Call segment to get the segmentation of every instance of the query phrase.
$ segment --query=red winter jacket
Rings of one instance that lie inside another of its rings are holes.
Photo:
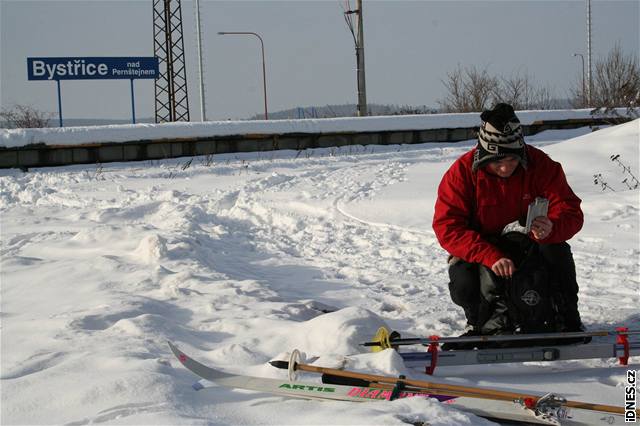
[[[444,176],[439,186],[433,222],[433,228],[442,247],[452,255],[472,263],[481,263],[490,268],[496,261],[506,256],[484,238],[500,234],[504,226],[515,221],[526,219],[528,205],[537,197],[543,197],[549,200],[548,218],[554,223],[551,234],[540,242],[545,244],[562,242],[568,240],[580,230],[583,224],[583,214],[580,208],[581,201],[574,193],[568,184],[564,173],[560,164],[552,160],[541,150],[527,145],[527,170],[520,165],[510,178],[502,178],[489,173],[483,168],[479,168],[476,172],[472,172],[472,168],[474,149],[459,158],[449,169]]]

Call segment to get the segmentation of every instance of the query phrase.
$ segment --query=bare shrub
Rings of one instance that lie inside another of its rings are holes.
[[[560,102],[553,96],[552,89],[548,86],[542,86],[534,89],[530,105],[527,109],[542,109],[540,110],[557,109],[561,107]]]
[[[619,43],[617,43],[608,54],[605,58],[596,61],[595,66],[595,71],[593,76],[592,101],[592,106],[605,107],[635,107],[640,106],[640,69],[638,63],[638,58],[635,54],[625,55]]]
[[[16,104],[9,108],[3,108],[0,111],[0,123],[2,123],[8,128],[41,128],[48,127],[53,113],[44,112],[27,105],[20,105]]]
[[[532,77],[526,73],[522,74],[517,72],[507,77],[490,75],[486,69],[481,70],[473,66],[462,68],[459,64],[456,69],[447,74],[447,79],[442,81],[447,90],[446,99],[437,102],[445,112],[478,112],[486,109],[499,102],[510,103],[516,110],[531,109],[549,109],[558,107],[558,102],[552,98],[552,90],[547,86],[536,85]]]
[[[552,89],[548,86],[540,86],[536,85],[533,77],[527,73],[521,74],[520,72],[516,72],[507,77],[504,76],[500,77],[499,82],[494,91],[494,102],[501,102],[508,103],[513,106],[515,110],[538,109],[550,109],[558,107],[558,102],[552,98]]]
[[[481,111],[489,107],[494,100],[494,94],[495,88],[499,83],[498,79],[489,75],[487,69],[479,69],[474,66],[463,68],[460,64],[456,69],[448,73],[446,79],[442,81],[446,88],[448,93],[445,99],[437,102],[444,112],[474,112]]]
[[[587,96],[586,91],[586,82],[582,82],[582,77],[581,77],[572,83],[569,89],[569,102],[572,108],[588,108]]]

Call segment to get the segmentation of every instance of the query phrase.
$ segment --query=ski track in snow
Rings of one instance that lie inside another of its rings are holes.
[[[377,215],[361,213],[386,190],[410,183],[409,171],[433,169],[437,177],[469,146],[463,146],[419,147],[353,154],[351,148],[312,151],[307,157],[281,158],[272,154],[249,161],[228,157],[209,166],[195,162],[184,171],[179,160],[142,165],[112,165],[89,171],[79,167],[7,174],[0,178],[0,211],[2,215],[2,423],[125,424],[171,424],[296,423],[298,409],[309,412],[308,423],[331,421],[333,409],[345,413],[342,403],[326,403],[321,409],[314,403],[226,390],[211,393],[190,391],[194,378],[174,363],[165,342],[173,339],[196,358],[229,370],[240,369],[262,376],[285,377],[264,363],[295,348],[329,362],[345,355],[366,351],[357,344],[371,336],[383,320],[392,328],[418,335],[457,335],[465,324],[463,312],[449,301],[446,256],[434,236],[426,213],[421,227],[370,218]],[[584,231],[571,241],[577,265],[583,320],[593,328],[640,325],[638,263],[639,247],[620,249],[611,241]],[[593,396],[624,385],[620,371],[610,370],[589,375],[588,367],[606,367],[614,361],[563,362],[576,372],[557,380],[536,377],[547,366],[467,368],[468,377],[460,382],[544,390],[551,382],[572,394],[580,391],[566,384],[572,380],[596,381]],[[617,232],[637,232],[638,203],[630,202],[602,213],[600,223],[612,223]],[[442,424],[480,423],[478,418],[428,404],[422,420]],[[401,374],[403,367],[363,358],[348,361],[349,366],[390,374]],[[345,423],[371,423],[379,417],[375,407],[344,415]],[[404,424],[406,406],[390,403],[385,423]],[[261,403],[269,407],[266,421],[260,421]],[[603,402],[620,403],[621,399],[610,396]],[[520,377],[530,371],[526,384]]]

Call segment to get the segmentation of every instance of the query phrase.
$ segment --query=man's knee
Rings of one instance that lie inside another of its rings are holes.
[[[460,260],[449,267],[449,288],[452,300],[458,305],[462,306],[466,306],[478,303],[480,292],[478,269],[478,265]]]

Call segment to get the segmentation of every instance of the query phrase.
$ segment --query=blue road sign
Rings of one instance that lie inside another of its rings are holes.
[[[27,58],[28,72],[28,80],[76,80],[99,79],[155,79],[159,77],[159,65],[157,57],[34,57]]]

